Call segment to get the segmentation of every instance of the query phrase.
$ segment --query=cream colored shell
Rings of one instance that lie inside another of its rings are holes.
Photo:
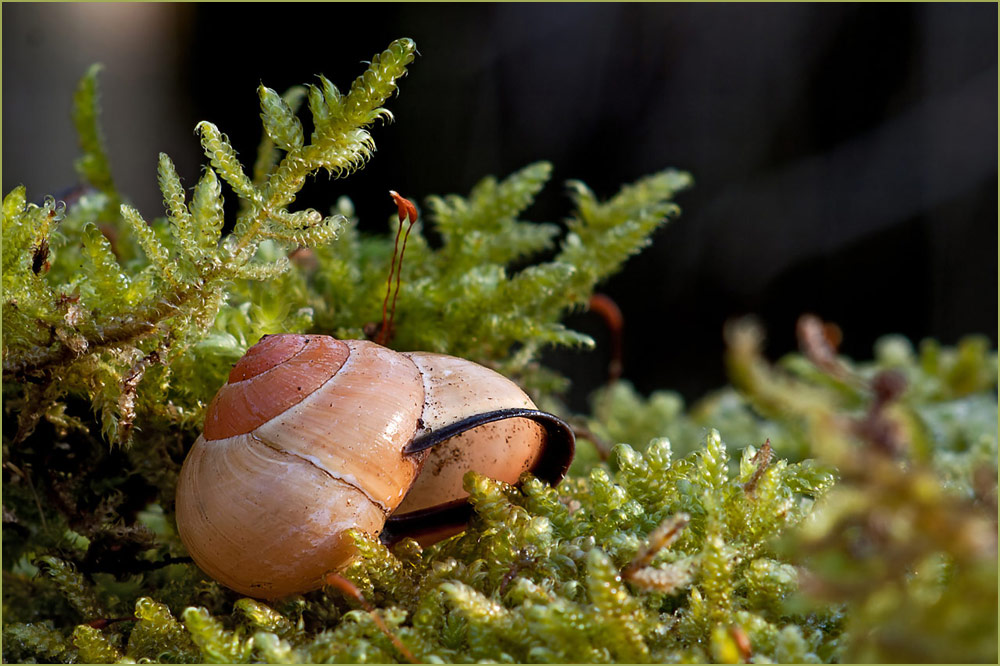
[[[352,526],[374,535],[382,529],[386,514],[360,490],[296,456],[278,451],[248,434],[206,443],[202,437],[197,440],[183,467],[177,494],[177,519],[183,541],[193,559],[210,577],[243,594],[259,598],[277,598],[319,587],[325,572],[341,569],[354,555],[353,543],[349,543],[343,531]]]
[[[481,425],[443,442],[430,450],[421,472],[395,514],[399,515],[461,500],[468,496],[462,486],[465,473],[472,469],[485,476],[513,484],[517,482],[522,473],[534,467],[542,453],[546,439],[544,428],[528,418],[511,418]],[[426,397],[419,436],[466,417],[509,408],[536,409],[534,403],[516,384],[493,370],[461,358],[426,352],[403,353],[420,369]]]
[[[338,372],[308,397],[247,434],[209,441],[200,436],[187,457],[177,484],[177,519],[180,537],[199,567],[234,590],[256,597],[275,598],[320,587],[323,573],[340,569],[354,556],[355,548],[341,533],[348,527],[356,527],[375,536],[381,531],[385,518],[400,502],[418,472],[421,456],[404,456],[401,449],[413,436],[425,401],[418,370],[407,358],[368,341],[347,341],[351,354]]]
[[[417,368],[403,355],[368,341],[349,340],[350,355],[337,374],[301,402],[256,429],[255,434],[270,445],[297,455],[315,464],[330,474],[362,490],[388,514],[399,505],[418,470],[416,461],[402,454],[402,446],[413,438],[425,402],[423,385]]]
[[[461,479],[469,469],[511,483],[537,462],[547,441],[544,428],[530,419],[514,418],[484,424],[417,454],[403,453],[413,438],[476,415],[511,408],[534,409],[534,404],[514,383],[494,371],[462,359],[431,353],[401,354],[367,341],[338,341],[320,336],[290,336],[261,348],[317,344],[322,348],[350,349],[346,359],[329,380],[316,379],[313,362],[283,364],[281,385],[285,395],[302,385],[319,386],[313,392],[293,395],[297,402],[275,416],[252,421],[243,430],[230,419],[213,431],[218,439],[198,438],[184,463],[178,483],[176,511],[179,534],[193,559],[207,574],[240,593],[269,600],[307,591],[323,585],[323,574],[345,567],[357,552],[344,531],[352,526],[376,537],[389,517],[461,502],[466,496]],[[257,413],[274,414],[258,407],[267,402],[269,384],[255,385],[253,402],[230,401]],[[248,379],[237,371],[225,389],[238,392],[243,381],[262,381],[270,368]],[[296,373],[310,373],[311,383],[288,378],[289,367]],[[451,524],[435,538],[441,538],[462,528]]]

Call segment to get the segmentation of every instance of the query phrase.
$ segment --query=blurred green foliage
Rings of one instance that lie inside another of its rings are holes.
[[[209,164],[189,195],[165,154],[158,171],[167,216],[148,225],[115,189],[99,129],[95,68],[81,82],[73,112],[84,152],[77,169],[90,186],[72,202],[32,204],[21,187],[3,201],[3,404],[3,657],[6,662],[609,662],[997,661],[997,354],[982,337],[968,337],[953,348],[891,336],[878,341],[872,361],[859,363],[836,354],[836,334],[813,317],[802,317],[798,331],[802,351],[772,364],[761,355],[762,330],[750,321],[734,322],[726,331],[730,385],[690,406],[668,390],[643,397],[622,380],[596,392],[589,415],[562,414],[579,426],[578,455],[568,477],[555,489],[527,476],[517,488],[470,473],[464,479],[476,514],[464,533],[425,549],[408,538],[390,550],[361,532],[353,535],[361,556],[324,590],[270,603],[240,597],[204,576],[188,559],[173,524],[173,495],[180,464],[200,425],[202,411],[234,361],[264,333],[306,331],[358,338],[380,320],[399,222],[393,216],[388,235],[362,236],[351,202],[343,197],[329,214],[287,210],[306,176],[322,168],[340,176],[363,165],[374,147],[368,130],[416,52],[405,38],[378,55],[344,95],[327,80],[280,94],[260,86],[263,142],[248,176],[224,135],[208,122],[198,127]],[[640,180],[602,203],[582,183],[569,184],[575,210],[562,228],[519,219],[549,178],[550,166],[539,162],[500,180],[486,178],[467,195],[425,199],[431,242],[419,221],[410,232],[392,328],[383,332],[397,348],[451,352],[500,369],[534,391],[541,405],[557,411],[561,378],[536,362],[543,345],[591,343],[559,322],[568,309],[586,306],[595,285],[620,267],[677,208],[671,199],[691,181],[672,169]],[[239,217],[227,226],[221,206],[226,187],[240,200]],[[307,144],[298,108],[307,103],[314,128]]]

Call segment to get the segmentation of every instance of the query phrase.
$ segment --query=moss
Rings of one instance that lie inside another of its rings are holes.
[[[14,188],[3,200],[4,431],[3,647],[5,661],[110,662],[681,662],[911,660],[996,661],[996,354],[982,337],[968,337],[952,347],[888,336],[876,345],[873,362],[841,358],[813,319],[800,321],[802,352],[771,363],[760,354],[762,331],[744,321],[727,329],[727,360],[732,384],[690,406],[668,390],[642,396],[622,381],[596,393],[590,414],[566,416],[581,424],[580,453],[568,477],[555,489],[527,475],[516,488],[469,472],[464,480],[475,513],[466,532],[427,548],[407,539],[390,549],[363,533],[352,533],[360,555],[329,588],[271,603],[241,597],[207,578],[190,562],[172,523],[177,473],[208,402],[235,360],[265,333],[305,331],[361,338],[380,319],[399,225],[394,216],[386,234],[363,236],[351,201],[341,198],[328,214],[289,208],[306,176],[321,170],[346,176],[372,157],[372,127],[416,54],[412,40],[393,41],[342,94],[327,78],[280,94],[263,86],[257,89],[264,132],[256,161],[248,173],[220,129],[205,121],[197,127],[208,164],[189,193],[166,154],[157,163],[166,216],[147,224],[114,185],[98,122],[97,67],[87,71],[76,96],[74,116],[84,152],[77,169],[90,186],[74,203],[31,203],[24,188]],[[394,318],[383,333],[393,347],[450,352],[503,370],[558,410],[552,391],[564,381],[537,361],[545,345],[590,345],[590,339],[560,324],[563,314],[587,303],[595,285],[620,268],[678,208],[672,199],[692,182],[684,172],[665,169],[600,202],[581,182],[569,183],[573,209],[565,228],[520,219],[550,177],[550,165],[538,162],[503,178],[485,178],[466,196],[428,197],[409,237]],[[223,195],[238,199],[237,218],[225,220]],[[307,105],[314,129],[307,138],[298,114]]]

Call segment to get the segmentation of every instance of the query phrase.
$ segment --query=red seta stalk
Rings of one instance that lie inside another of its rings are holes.
[[[375,343],[383,345],[387,343],[391,335],[397,300],[400,288],[402,262],[408,237],[417,218],[417,211],[414,204],[391,189],[389,193],[398,207],[398,214],[399,226],[396,233],[393,254],[387,281],[386,293],[383,303],[381,325],[375,339]],[[394,273],[396,278],[395,290],[391,289]],[[405,231],[403,233],[404,220],[408,220]],[[389,309],[390,292],[392,295],[392,303]],[[402,233],[402,245],[400,245],[400,237]]]

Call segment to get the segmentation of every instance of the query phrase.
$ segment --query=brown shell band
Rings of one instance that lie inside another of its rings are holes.
[[[303,400],[337,373],[351,353],[347,344],[328,336],[285,334],[264,337],[235,364],[229,376],[229,381],[218,392],[207,409],[203,433],[207,442],[248,433]]]

